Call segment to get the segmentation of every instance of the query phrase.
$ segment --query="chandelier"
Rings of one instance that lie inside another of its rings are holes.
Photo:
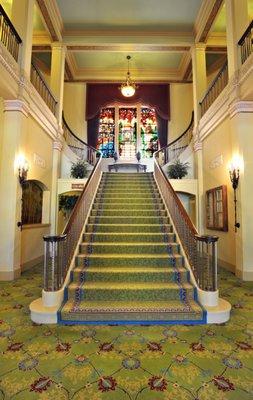
[[[131,97],[134,95],[137,88],[137,87],[134,81],[131,79],[129,69],[129,62],[131,58],[132,57],[128,55],[126,58],[127,58],[128,64],[128,70],[126,78],[126,80],[120,87],[121,92],[124,97]]]

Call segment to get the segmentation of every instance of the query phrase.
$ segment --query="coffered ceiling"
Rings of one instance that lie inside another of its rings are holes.
[[[77,81],[97,82],[120,81],[125,77],[127,68],[126,55],[131,55],[130,71],[134,79],[139,82],[180,82],[190,79],[191,63],[190,49],[195,40],[207,41],[208,51],[225,52],[225,36],[219,38],[219,44],[211,40],[208,46],[208,34],[213,25],[218,25],[211,31],[222,30],[223,16],[218,13],[222,10],[223,0],[96,0],[36,0],[37,6],[37,15],[34,21],[34,37],[33,44],[34,55],[45,69],[50,69],[50,46],[52,41],[63,41],[67,47],[67,70],[66,79]],[[208,67],[219,60],[219,55],[216,57],[207,55],[207,62]]]

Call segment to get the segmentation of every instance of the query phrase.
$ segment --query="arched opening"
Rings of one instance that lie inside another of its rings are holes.
[[[197,225],[197,221],[196,202],[196,196],[193,194],[178,191],[176,192],[180,200],[188,214],[191,220],[196,227]]]
[[[22,225],[27,225],[47,223],[49,222],[49,192],[46,187],[43,183],[37,180],[26,180],[22,185],[22,204],[21,217]]]

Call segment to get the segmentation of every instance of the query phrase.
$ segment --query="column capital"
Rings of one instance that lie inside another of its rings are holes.
[[[193,44],[191,48],[191,53],[193,53],[195,51],[205,51],[207,46],[206,43],[198,42],[194,44]]]
[[[229,112],[230,118],[232,118],[236,115],[240,113],[253,113],[253,101],[236,101],[230,105]]]
[[[60,152],[62,151],[63,145],[62,141],[58,140],[57,140],[53,142],[53,150],[58,150]]]
[[[14,100],[4,100],[3,104],[4,106],[4,112],[8,112],[12,111],[20,112],[27,117],[28,117],[29,113],[29,107],[27,103],[22,100],[16,99]]]
[[[67,49],[66,45],[62,42],[52,42],[51,45],[52,50],[62,51],[66,52],[67,50]]]
[[[199,139],[195,142],[194,142],[193,146],[194,152],[202,151],[203,147],[202,143]]]

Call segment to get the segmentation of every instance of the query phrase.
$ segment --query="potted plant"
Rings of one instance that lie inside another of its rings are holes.
[[[189,167],[189,162],[183,163],[178,159],[176,161],[168,166],[168,171],[167,169],[168,177],[171,179],[181,179],[187,175]]]
[[[87,164],[85,161],[77,161],[77,162],[72,164],[71,169],[71,177],[77,179],[82,179],[86,177],[88,173]]]
[[[78,195],[60,195],[59,198],[59,211],[62,211],[64,215],[65,218],[69,216],[70,213],[73,209],[79,197]]]

